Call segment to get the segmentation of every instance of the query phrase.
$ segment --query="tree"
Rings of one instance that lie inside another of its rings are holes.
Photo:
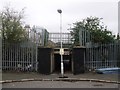
[[[79,36],[79,31],[82,30],[83,30],[90,33],[91,38],[91,42],[96,43],[109,43],[114,41],[115,36],[111,34],[113,33],[112,32],[106,29],[108,28],[104,25],[103,24],[101,21],[102,18],[94,17],[86,17],[88,18],[84,19],[81,21],[74,23],[72,24],[74,25],[72,29],[71,30],[72,39],[74,40],[74,45],[78,45],[80,43],[79,40],[80,34]]]
[[[0,15],[2,18],[2,36],[5,41],[12,43],[20,42],[26,39],[27,37],[26,36],[26,32],[22,25],[22,20],[24,16],[24,9],[23,9],[19,12],[16,11],[8,7],[4,7],[6,8],[0,13]]]

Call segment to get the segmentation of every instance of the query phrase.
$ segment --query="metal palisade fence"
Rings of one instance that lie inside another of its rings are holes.
[[[81,46],[85,46],[86,47],[85,58],[85,68],[89,70],[89,69],[93,69],[106,68],[120,67],[120,40],[116,40],[113,42],[108,44],[104,44],[94,43],[92,41],[92,36],[89,31],[82,29],[79,32],[79,42]]]
[[[0,36],[0,72],[2,69],[2,38]]]
[[[23,41],[18,43],[9,43],[6,41],[1,39],[2,41],[1,47],[2,51],[2,70],[20,71],[37,71],[37,63],[38,65],[37,58],[37,48],[38,46],[42,46],[43,47],[47,45],[48,39],[48,34],[50,33],[46,32],[48,31],[40,28],[36,28],[36,27],[32,29],[31,29],[28,35],[28,40]],[[37,32],[38,31],[40,32]]]
[[[34,27],[30,32],[28,36],[29,38],[30,39],[20,43],[9,43],[1,39],[2,43],[0,47],[1,50],[2,48],[2,70],[23,71],[37,71],[37,63],[38,65],[37,58],[37,47],[39,46],[43,47],[48,46],[52,48],[60,47],[60,33],[49,33],[45,30],[37,27]],[[89,32],[87,32],[83,31],[79,33],[80,46],[85,46],[86,48],[84,64],[85,64],[85,67],[87,70],[92,69],[104,68],[113,67],[120,67],[120,40],[113,42],[115,43],[105,44],[91,43],[91,36]],[[71,34],[69,33],[62,33],[62,38],[63,48],[71,48],[71,46],[73,43],[71,40]],[[35,32],[38,31],[40,32]]]
[[[108,68],[119,67],[120,65],[120,42],[116,42],[118,43],[104,44],[93,44],[89,46],[91,47],[86,47],[86,52],[85,56],[86,54],[85,65],[86,69],[94,69],[92,70],[102,68]]]
[[[30,31],[29,33],[29,37],[32,42],[36,43],[41,46],[47,46],[48,43],[49,33],[47,30],[38,26],[34,26]]]
[[[30,42],[15,43],[11,43],[3,42],[2,45],[2,70],[6,70],[19,71],[32,71],[36,70],[36,45],[34,43]]]

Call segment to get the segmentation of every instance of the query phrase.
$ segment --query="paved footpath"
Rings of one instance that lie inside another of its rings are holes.
[[[45,75],[37,73],[29,72],[31,73],[23,73],[19,72],[17,73],[5,72],[3,73],[2,74],[2,80],[18,80],[22,79],[37,78],[52,79],[58,78],[60,75],[60,73],[54,73],[50,75]],[[83,78],[92,79],[96,79],[107,80],[118,81],[118,75],[116,74],[101,74],[91,73],[87,73],[76,75],[74,75],[70,73],[65,73],[64,75],[69,77],[67,78]]]
[[[27,82],[20,82],[3,84],[3,88],[118,88],[118,84],[108,83],[104,83],[96,82],[98,83],[94,82],[81,81],[75,82],[61,81],[31,81]]]
[[[49,75],[44,75],[37,73],[20,73],[22,72],[17,73],[5,72],[3,73],[2,74],[2,87],[5,88],[118,88],[118,87],[120,83],[118,80],[118,75],[116,74],[101,74],[91,73],[87,73],[76,75],[74,75],[70,73],[65,73],[65,76],[68,76],[68,78],[59,78],[60,74],[56,73]]]

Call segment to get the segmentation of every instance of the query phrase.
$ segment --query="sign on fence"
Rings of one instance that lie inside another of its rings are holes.
[[[62,47],[60,50],[60,55],[64,55],[64,49]]]

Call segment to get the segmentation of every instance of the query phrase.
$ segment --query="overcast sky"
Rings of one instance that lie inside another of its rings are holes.
[[[4,6],[9,5],[14,8],[14,9],[19,11],[23,8],[26,7],[25,12],[25,18],[24,20],[26,24],[30,24],[30,26],[36,25],[39,26],[46,28],[49,32],[59,32],[60,16],[58,12],[57,13],[57,9],[62,9],[62,25],[63,29],[62,30],[63,32],[67,32],[68,31],[67,29],[71,26],[68,24],[71,24],[77,21],[80,21],[85,18],[90,16],[94,16],[98,17],[103,18],[102,22],[103,21],[105,25],[107,25],[109,30],[113,31],[113,33],[117,33],[118,31],[118,0],[0,0],[0,8],[1,10]]]

